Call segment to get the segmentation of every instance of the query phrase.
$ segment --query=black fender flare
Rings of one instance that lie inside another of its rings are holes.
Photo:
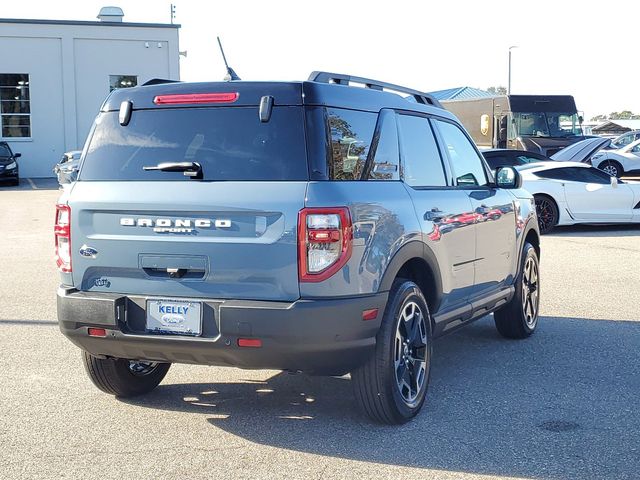
[[[529,219],[525,225],[519,244],[518,253],[518,259],[516,267],[516,277],[520,272],[520,267],[522,259],[522,256],[526,239],[530,232],[533,231],[536,235],[538,239],[538,248],[540,248],[540,234],[537,228],[535,223],[531,224],[538,221],[535,217]],[[537,255],[540,257],[540,254]],[[540,258],[537,259],[540,260]]]
[[[422,260],[429,266],[434,280],[434,289],[437,297],[432,299],[435,307],[431,313],[433,315],[439,306],[442,295],[442,280],[440,268],[436,259],[436,256],[429,246],[419,240],[415,240],[407,243],[398,249],[387,266],[379,285],[378,292],[385,292],[390,290],[394,280],[405,263],[415,258]]]

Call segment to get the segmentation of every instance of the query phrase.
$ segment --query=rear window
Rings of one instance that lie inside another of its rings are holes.
[[[91,181],[191,181],[181,172],[144,171],[143,166],[153,166],[165,162],[196,162],[201,164],[205,181],[292,181],[308,179],[305,144],[303,112],[301,107],[274,107],[269,122],[260,122],[257,107],[217,107],[138,110],[133,112],[130,122],[127,126],[120,126],[117,112],[106,112],[99,115],[85,155],[79,179]]]

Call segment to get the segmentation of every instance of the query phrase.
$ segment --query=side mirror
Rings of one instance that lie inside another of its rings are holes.
[[[495,176],[496,180],[496,185],[498,188],[513,189],[517,189],[522,187],[522,178],[519,172],[514,168],[510,166],[497,167]]]
[[[581,125],[584,121],[583,117],[580,115],[579,117],[578,115],[578,120]]]
[[[22,156],[21,153],[14,153],[14,158],[20,158]]]
[[[610,179],[610,183],[612,188],[617,188],[619,183],[618,180],[618,178],[614,176],[611,176]]]

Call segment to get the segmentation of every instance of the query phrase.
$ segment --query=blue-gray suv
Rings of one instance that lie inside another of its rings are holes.
[[[346,75],[315,71],[307,81],[191,83],[153,81],[151,85],[113,91],[104,103],[83,149],[78,179],[64,191],[56,208],[55,250],[62,283],[57,293],[59,326],[64,334],[82,349],[85,367],[95,386],[108,393],[124,397],[147,393],[158,385],[173,362],[337,375],[350,373],[358,403],[373,420],[392,424],[406,422],[418,413],[424,402],[429,380],[433,339],[493,312],[498,332],[509,338],[526,338],[536,329],[539,306],[539,235],[532,196],[521,188],[521,177],[511,166],[492,172],[457,119],[428,95],[408,88]]]

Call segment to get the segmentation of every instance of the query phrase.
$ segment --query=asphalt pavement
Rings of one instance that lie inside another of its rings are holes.
[[[0,275],[0,478],[171,479],[250,478],[373,478],[468,479],[476,478],[633,479],[640,478],[640,240],[640,226],[562,228],[542,239],[542,314],[538,331],[526,341],[506,341],[497,335],[490,316],[435,343],[431,382],[425,409],[413,422],[397,428],[372,425],[356,408],[348,378],[326,378],[227,368],[174,365],[161,385],[146,397],[123,401],[101,393],[90,382],[83,371],[79,350],[61,335],[56,324],[55,293],[58,279],[53,260],[53,207],[58,194],[54,184],[45,183],[0,189],[3,260]]]

